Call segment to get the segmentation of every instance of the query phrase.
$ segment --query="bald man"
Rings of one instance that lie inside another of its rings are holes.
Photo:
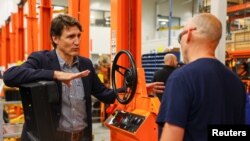
[[[174,71],[169,78],[163,96],[157,120],[158,125],[163,129],[161,136],[160,141],[207,141],[208,137],[208,125],[215,124],[244,124],[245,120],[244,114],[245,112],[245,89],[240,79],[220,62],[215,56],[215,50],[220,40],[222,32],[222,26],[220,21],[212,14],[204,13],[196,16],[190,20],[184,28],[179,37],[179,41],[184,61],[186,65]]]
[[[174,71],[177,66],[178,62],[177,63],[177,58],[174,54],[170,53],[169,53],[164,56],[164,64],[163,68],[155,72],[153,77],[152,82],[163,82],[165,86],[166,84],[166,82],[171,73]],[[162,93],[156,93],[156,94],[160,101],[161,101],[162,97]]]

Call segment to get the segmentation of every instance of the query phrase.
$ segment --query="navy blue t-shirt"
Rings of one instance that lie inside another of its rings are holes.
[[[176,125],[185,129],[184,141],[207,141],[207,125],[212,124],[244,124],[245,119],[245,90],[243,84],[236,74],[224,66],[222,63],[215,59],[203,58],[195,61],[178,69],[172,73],[167,82],[160,109],[157,119],[157,123],[162,128],[165,122],[167,122]]]

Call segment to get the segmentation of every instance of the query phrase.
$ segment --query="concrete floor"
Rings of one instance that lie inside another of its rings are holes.
[[[93,123],[93,128],[94,140],[92,141],[110,141],[110,132],[109,128],[105,127],[102,123]]]

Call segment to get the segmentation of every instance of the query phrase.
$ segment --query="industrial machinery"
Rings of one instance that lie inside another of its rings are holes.
[[[110,128],[111,136],[111,141],[148,141],[157,140],[158,136],[158,132],[156,122],[156,117],[158,113],[159,105],[159,101],[157,97],[152,97],[148,96],[146,86],[144,72],[142,68],[136,68],[134,60],[131,54],[128,51],[122,50],[118,52],[114,59],[112,67],[112,85],[117,94],[117,102],[113,106],[115,107],[113,112],[108,118],[105,122],[105,125]],[[120,75],[123,77],[121,87],[125,88],[126,92],[120,94],[117,90],[117,85],[119,85],[119,81],[117,81],[117,77]],[[129,67],[121,65],[117,62],[123,57],[124,58],[128,57],[130,61]]]
[[[117,94],[117,101],[106,110],[111,114],[104,123],[110,130],[110,137],[111,141],[154,141],[158,140],[158,128],[156,123],[156,119],[158,112],[160,103],[157,97],[152,97],[148,95],[146,85],[144,69],[142,68],[141,61],[141,22],[142,0],[111,0],[111,58],[112,62],[111,75],[112,86]],[[117,89],[122,87],[125,88],[125,93],[120,93]]]

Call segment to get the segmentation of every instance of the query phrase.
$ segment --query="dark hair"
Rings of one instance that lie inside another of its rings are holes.
[[[65,26],[66,28],[68,27],[77,26],[81,32],[82,30],[82,28],[80,22],[74,18],[68,15],[64,14],[61,14],[57,16],[52,20],[51,25],[50,32],[50,36],[52,43],[53,47],[56,48],[56,44],[53,41],[52,36],[56,36],[60,37]]]

